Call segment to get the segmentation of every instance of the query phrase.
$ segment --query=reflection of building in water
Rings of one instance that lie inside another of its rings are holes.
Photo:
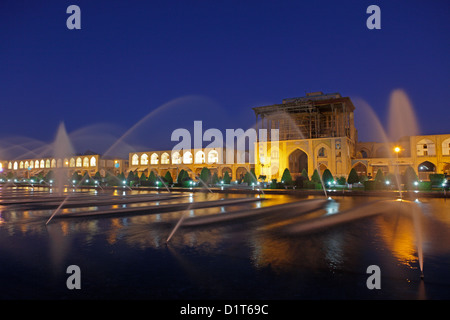
[[[227,163],[224,148],[196,149],[175,151],[169,150],[131,152],[127,160],[108,158],[95,154],[87,154],[61,159],[48,157],[28,159],[13,159],[6,161],[0,161],[0,173],[6,174],[11,172],[18,177],[26,177],[47,172],[55,168],[66,167],[72,172],[77,171],[81,173],[88,171],[91,175],[98,171],[103,177],[106,172],[118,173],[132,171],[149,175],[152,171],[162,177],[169,171],[175,180],[182,168],[194,179],[198,177],[203,167],[208,167],[212,174],[217,173],[218,177],[223,177],[227,171],[233,180],[241,179],[249,170],[254,169],[257,177],[265,176],[267,181],[271,179],[281,180],[283,171],[287,168],[295,179],[304,169],[310,178],[316,168],[321,174],[328,168],[334,177],[347,177],[353,167],[359,175],[374,176],[379,169],[385,173],[394,173],[398,169],[402,174],[409,165],[415,170],[421,180],[428,180],[431,173],[444,173],[450,176],[450,134],[414,136],[405,137],[393,143],[365,142],[358,141],[354,120],[355,107],[349,97],[342,97],[339,93],[325,94],[321,92],[313,92],[297,98],[285,99],[279,104],[252,108],[256,116],[256,129],[267,129],[267,140],[260,137],[251,153],[255,155],[254,163],[250,163],[248,154],[251,147],[247,150],[240,151],[244,156],[235,151],[233,163]],[[278,129],[278,138],[276,134],[271,129]],[[398,152],[394,152],[395,147],[399,147]]]

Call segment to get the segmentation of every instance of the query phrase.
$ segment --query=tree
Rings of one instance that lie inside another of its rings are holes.
[[[322,176],[322,180],[325,185],[328,183],[329,184],[333,182],[334,180],[333,176],[332,175],[330,170],[329,169],[325,169]]]
[[[154,186],[157,178],[154,172],[155,171],[151,171],[149,175],[148,180],[147,180],[149,185],[152,186]]]
[[[416,173],[412,167],[410,166],[408,166],[405,171],[404,176],[404,182],[406,186],[406,188],[411,189],[412,189],[416,181],[417,183],[418,181],[418,177]]]
[[[249,171],[247,171],[247,172],[244,176],[243,182],[249,184],[247,185],[251,185],[257,183],[257,181],[256,176],[253,169]]]
[[[123,182],[124,180],[125,182],[125,176],[123,172],[121,172],[121,173],[117,175],[118,183],[119,184],[121,185]]]
[[[375,181],[379,183],[383,183],[383,184],[385,183],[385,179],[383,171],[380,169],[378,169],[375,177]]]
[[[283,172],[281,180],[283,182],[281,183],[288,184],[292,183],[292,177],[288,168],[285,168],[285,170]]]
[[[231,182],[231,178],[228,172],[229,171],[225,171],[223,178],[224,185],[225,184],[230,184]]]
[[[218,184],[219,182],[219,180],[217,172],[214,172],[214,173],[211,178],[211,184]]]
[[[143,181],[147,181],[147,177],[144,172],[142,172],[141,177],[139,179],[140,183],[145,182]]]
[[[180,184],[184,184],[182,183],[190,179],[189,174],[186,170],[182,169],[179,173],[177,179],[177,183]]]
[[[211,174],[210,170],[206,167],[203,167],[200,174],[200,179],[206,184],[208,184],[210,182]]]
[[[112,186],[116,186],[120,183],[119,182],[118,178],[108,172],[107,172],[105,176],[105,181],[107,185]]]
[[[303,180],[309,181],[308,173],[307,172],[305,168],[303,168],[301,174],[301,175],[304,179]]]
[[[317,169],[315,169],[311,178],[311,181],[317,183],[321,183],[320,177],[318,172]]]
[[[127,179],[127,183],[129,183],[129,184],[135,181],[136,179],[136,177],[134,173],[132,172],[134,171],[129,171],[128,175],[126,181]]]
[[[54,179],[54,173],[51,169],[45,176],[44,180],[48,182],[49,182],[49,181]]]
[[[81,176],[78,174],[79,173],[75,171],[72,175],[70,181],[71,179],[71,182],[75,181],[75,183],[77,183],[81,180]]]
[[[100,175],[99,171],[97,171],[94,176],[93,179],[100,182],[102,180],[101,173]]]
[[[82,184],[92,184],[92,180],[88,172],[89,171],[85,171],[84,176],[83,174],[82,181],[81,179]]]
[[[164,177],[164,179],[168,184],[172,184],[173,183],[173,179],[171,175],[170,171],[167,171]]]
[[[360,182],[359,181],[359,177],[355,169],[356,168],[352,168],[348,176],[347,180],[348,184],[352,184]]]

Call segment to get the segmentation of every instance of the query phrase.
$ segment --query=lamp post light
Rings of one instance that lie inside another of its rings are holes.
[[[399,165],[398,156],[401,149],[399,146],[395,146],[397,147],[394,147],[394,151],[396,154],[396,174],[397,180],[399,180],[398,178],[400,173],[399,170]],[[401,200],[402,198],[401,183],[402,182],[398,181],[398,186],[400,197]]]

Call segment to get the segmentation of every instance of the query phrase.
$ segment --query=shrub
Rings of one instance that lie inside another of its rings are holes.
[[[311,178],[311,180],[312,182],[321,183],[320,177],[318,172],[317,169],[315,169]]]
[[[291,184],[293,180],[292,181],[292,177],[288,168],[284,168],[286,169],[284,171],[281,179],[282,183],[287,184],[285,185]]]
[[[224,175],[222,181],[223,179],[224,184],[230,184],[231,182],[231,178],[228,172],[229,171],[225,171]]]
[[[334,180],[333,176],[332,175],[330,170],[329,169],[325,169],[323,173],[322,178],[323,183],[326,185],[333,182]]]
[[[356,168],[352,168],[348,176],[347,181],[350,184],[358,183],[360,181],[360,177],[358,175],[355,169]]]

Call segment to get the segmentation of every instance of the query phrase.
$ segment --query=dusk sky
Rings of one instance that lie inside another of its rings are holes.
[[[200,1],[194,0],[172,1],[97,1],[40,1],[0,0],[0,142],[11,141],[20,136],[48,143],[53,140],[59,124],[64,122],[77,147],[103,152],[118,138],[144,118],[124,139],[127,143],[148,149],[171,148],[170,133],[180,126],[191,130],[194,120],[204,120],[204,128],[248,128],[254,125],[255,118],[252,107],[281,103],[282,99],[303,96],[310,91],[337,92],[356,100],[361,98],[373,108],[383,124],[387,124],[387,113],[390,93],[397,88],[406,92],[415,109],[422,134],[437,134],[450,133],[450,42],[450,1],[323,1]],[[381,10],[381,30],[369,30],[366,26],[367,6],[377,4]],[[68,30],[66,8],[73,3],[81,8],[81,30]],[[372,139],[366,126],[358,125],[359,114],[356,110],[356,124],[360,140],[366,141]]]

